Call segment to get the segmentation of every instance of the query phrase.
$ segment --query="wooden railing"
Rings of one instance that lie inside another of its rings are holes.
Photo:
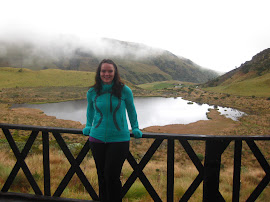
[[[270,179],[270,167],[267,161],[257,145],[254,141],[270,141],[270,135],[260,136],[221,136],[201,135],[183,134],[179,135],[175,134],[144,133],[143,138],[155,139],[138,164],[131,152],[129,154],[127,160],[133,169],[133,171],[123,186],[123,197],[128,191],[138,177],[154,201],[162,201],[159,195],[153,187],[143,171],[144,168],[163,141],[167,141],[167,195],[166,201],[171,201],[178,200],[174,198],[174,170],[175,142],[179,141],[195,166],[198,171],[197,176],[179,200],[180,201],[188,201],[194,193],[201,183],[203,183],[203,201],[225,201],[219,190],[219,186],[220,182],[219,178],[220,174],[221,156],[230,143],[234,141],[234,163],[232,201],[239,201],[241,165],[242,142],[245,141],[261,166],[265,173],[264,177],[248,198],[247,201],[255,201],[269,183]],[[98,200],[98,196],[96,192],[81,169],[80,165],[87,154],[89,150],[88,139],[75,159],[64,140],[61,134],[78,134],[82,135],[82,131],[78,129],[57,128],[36,126],[15,125],[9,124],[0,124],[0,126],[17,160],[15,165],[1,189],[1,193],[8,192],[20,168],[21,168],[34,191],[35,195],[49,197],[60,197],[66,187],[75,173],[76,173],[86,190],[93,200]],[[51,193],[51,182],[49,150],[49,135],[53,135],[69,162],[71,166],[54,193]],[[40,189],[28,167],[25,160],[34,142],[39,134],[42,134],[43,150],[44,194]],[[20,152],[11,134],[11,129],[32,131],[24,147]],[[194,140],[200,140],[205,142],[205,157],[203,165],[189,142]]]

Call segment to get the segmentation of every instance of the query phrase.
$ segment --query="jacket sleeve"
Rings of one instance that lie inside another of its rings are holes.
[[[87,94],[87,103],[88,101],[87,107],[86,118],[87,118],[86,122],[86,126],[83,130],[83,134],[87,136],[91,135],[90,134],[91,129],[94,116],[94,111],[93,102],[91,98],[91,91],[88,91]]]
[[[124,86],[125,94],[125,101],[128,115],[129,119],[132,129],[132,133],[133,133],[135,138],[140,138],[142,137],[142,133],[139,129],[138,121],[137,119],[137,115],[134,103],[133,95],[131,89],[129,88],[130,87]]]

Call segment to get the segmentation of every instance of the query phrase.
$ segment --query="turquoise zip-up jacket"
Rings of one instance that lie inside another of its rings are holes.
[[[136,138],[142,137],[142,133],[139,129],[139,127],[137,119],[137,115],[134,103],[132,91],[129,87],[125,85],[122,89],[122,94],[121,99],[111,94],[113,84],[103,84],[102,89],[100,95],[97,94],[94,88],[90,88],[87,94],[87,99],[88,103],[87,108],[87,114],[86,112],[87,119],[86,126],[83,130],[83,135],[89,135],[104,142],[115,142],[130,141],[130,132],[128,129],[128,125],[126,115],[126,109],[128,114],[128,115],[132,129],[132,132]]]

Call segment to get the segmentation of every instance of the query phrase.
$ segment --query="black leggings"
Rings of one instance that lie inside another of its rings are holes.
[[[120,180],[120,176],[123,164],[129,152],[129,142],[106,143],[102,143],[90,142],[90,146],[95,162],[97,170],[99,187],[99,199],[103,202],[107,201],[114,202],[122,201],[121,197],[121,193],[122,185]]]

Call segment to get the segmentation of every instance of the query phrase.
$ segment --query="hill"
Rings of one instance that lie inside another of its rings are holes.
[[[212,91],[220,92],[224,93],[241,95],[246,96],[252,96],[269,97],[270,95],[270,48],[268,48],[259,53],[252,58],[252,60],[246,62],[239,67],[221,76],[202,85],[205,88]]]
[[[74,70],[94,72],[100,61],[104,58],[111,58],[118,64],[121,74],[124,79],[136,84],[148,83],[157,81],[176,80],[198,83],[203,83],[218,76],[216,72],[211,70],[202,68],[198,65],[194,64],[191,60],[177,56],[167,51],[150,47],[142,44],[120,41],[112,39],[102,39],[85,42],[80,41],[79,39],[67,37],[62,37],[47,42],[41,41],[0,41],[0,67],[5,67],[28,68],[34,70],[51,69]]]
[[[36,103],[61,102],[70,100],[85,99],[86,97],[86,93],[90,86],[94,84],[95,76],[94,72],[79,71],[67,70],[53,69],[39,70],[33,70],[22,68],[2,67],[0,70],[0,103]],[[139,88],[126,81],[123,81],[135,92]],[[142,93],[142,88],[138,90]]]
[[[29,69],[23,68],[18,68],[2,67],[0,70],[0,88],[36,87],[56,87],[58,86],[63,87],[63,86],[67,87],[71,86],[76,87],[88,87],[94,83],[95,73],[91,72],[74,71],[70,71],[55,69],[50,69],[35,71]]]

